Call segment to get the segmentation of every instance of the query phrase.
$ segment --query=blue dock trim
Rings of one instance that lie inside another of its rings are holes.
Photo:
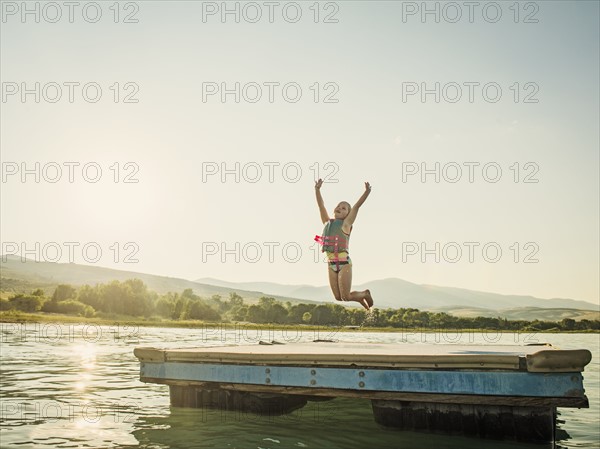
[[[408,370],[306,367],[284,366],[268,366],[172,362],[141,362],[141,378],[205,382],[263,385],[290,387],[341,389],[360,391],[375,391],[502,396],[519,396],[553,398],[572,397],[584,397],[583,380],[581,373],[539,373],[496,371],[473,371],[463,370],[449,371],[414,369]]]

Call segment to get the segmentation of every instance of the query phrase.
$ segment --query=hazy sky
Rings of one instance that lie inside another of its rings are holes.
[[[412,282],[543,297],[565,297],[599,302],[599,5],[597,1],[479,2],[471,8],[463,2],[427,2],[430,13],[422,15],[422,2],[347,1],[329,2],[174,2],[146,1],[138,2],[80,2],[71,9],[63,3],[25,3],[30,12],[24,15],[22,2],[2,2],[1,49],[2,251],[12,252],[24,245],[33,259],[69,261],[69,246],[73,262],[192,279],[212,277],[230,281],[264,281],[326,285],[326,268],[312,239],[323,230],[314,196],[314,176],[328,177],[322,191],[329,211],[342,199],[355,203],[368,180],[374,189],[356,219],[350,245],[355,284],[394,276]],[[223,5],[233,12],[222,16]]]

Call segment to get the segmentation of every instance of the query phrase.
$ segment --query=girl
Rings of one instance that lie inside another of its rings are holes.
[[[350,234],[359,209],[370,194],[371,188],[369,183],[365,181],[365,191],[353,207],[345,201],[339,203],[334,211],[334,219],[329,218],[320,190],[324,180],[319,179],[315,184],[316,197],[320,212],[321,219],[325,226],[322,236],[316,236],[315,240],[323,245],[322,251],[327,253],[329,281],[335,299],[339,301],[356,301],[368,310],[374,305],[369,289],[359,292],[355,291],[351,292],[352,270],[352,263],[348,255],[348,246]]]

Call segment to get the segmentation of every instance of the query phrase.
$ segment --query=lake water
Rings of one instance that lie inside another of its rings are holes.
[[[136,328],[123,326],[65,325],[46,323],[0,323],[1,365],[0,443],[2,448],[181,448],[399,448],[538,448],[543,446],[383,429],[374,422],[369,400],[340,399],[324,402],[309,402],[307,406],[286,416],[272,417],[244,413],[197,409],[170,408],[168,386],[139,382],[139,363],[132,353],[136,346],[177,347],[216,346],[226,344],[257,344],[258,340],[287,342],[310,341],[318,338],[357,342],[408,342],[416,344],[519,344],[547,342],[562,349],[586,348],[592,351],[593,359],[584,372],[584,383],[590,403],[590,409],[559,408],[559,448],[600,448],[600,334],[468,333],[343,333],[325,329],[320,331],[294,330],[287,331],[236,329],[212,329]]]

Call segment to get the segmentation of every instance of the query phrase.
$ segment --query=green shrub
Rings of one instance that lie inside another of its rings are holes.
[[[4,311],[11,310],[14,308],[14,304],[9,301],[10,300],[4,299],[0,299],[0,311]]]
[[[19,294],[9,299],[9,301],[12,305],[14,309],[25,312],[36,312],[40,310],[42,305],[42,301],[39,296],[27,295]]]
[[[80,302],[75,300],[69,299],[70,300],[59,301],[57,304],[57,312],[70,315],[78,315],[82,316],[85,315],[86,307],[91,307],[85,305]]]
[[[70,315],[82,316],[89,317],[93,317],[95,313],[94,309],[90,306],[82,303],[76,300],[70,299],[62,301],[56,301],[52,300],[48,301],[43,305],[42,310],[43,312],[54,313],[58,313]]]

